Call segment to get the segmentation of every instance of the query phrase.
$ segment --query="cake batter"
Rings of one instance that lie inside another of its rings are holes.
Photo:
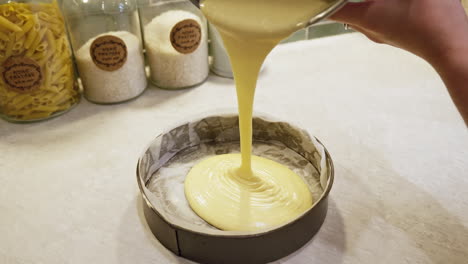
[[[230,58],[236,84],[238,103],[241,146],[241,154],[228,154],[211,157],[194,166],[187,176],[185,183],[185,195],[192,209],[207,222],[223,230],[254,231],[272,228],[286,223],[298,217],[312,206],[312,198],[309,188],[302,179],[287,167],[267,159],[251,155],[252,141],[252,115],[255,89],[259,71],[265,58],[280,41],[299,29],[305,27],[308,20],[328,7],[333,0],[205,0],[200,7],[209,21],[216,26],[222,37]]]

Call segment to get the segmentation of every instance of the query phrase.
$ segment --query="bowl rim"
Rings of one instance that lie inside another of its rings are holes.
[[[308,27],[331,16],[332,15],[341,8],[348,3],[349,0],[337,0],[335,3],[328,7],[322,12],[316,16],[310,19],[307,24],[306,27]]]

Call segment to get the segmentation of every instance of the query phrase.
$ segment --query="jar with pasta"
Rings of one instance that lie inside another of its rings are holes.
[[[69,30],[79,75],[82,83],[85,97],[92,102],[102,104],[110,104],[123,102],[138,97],[145,89],[147,84],[142,47],[139,19],[135,0],[64,0],[62,5]]]
[[[14,122],[28,122],[46,119],[62,114],[78,103],[80,98],[80,94],[75,78],[70,46],[68,42],[64,21],[56,0],[41,0],[29,1],[1,1],[0,10],[0,114],[4,119]]]

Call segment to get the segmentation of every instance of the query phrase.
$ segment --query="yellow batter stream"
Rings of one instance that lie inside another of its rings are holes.
[[[185,183],[185,195],[192,209],[201,217],[214,226],[223,230],[254,231],[272,228],[295,219],[312,206],[312,198],[309,188],[302,179],[287,167],[267,159],[251,155],[252,143],[252,115],[255,89],[259,71],[265,58],[280,41],[299,29],[304,27],[308,20],[328,7],[330,3],[337,0],[206,0],[202,2],[201,9],[209,21],[216,26],[222,37],[230,58],[236,84],[238,103],[241,146],[241,154],[230,154],[214,156],[203,161],[193,167],[187,176]]]

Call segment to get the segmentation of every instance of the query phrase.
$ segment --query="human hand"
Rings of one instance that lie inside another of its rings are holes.
[[[404,49],[417,55],[429,62],[439,74],[444,82],[453,100],[468,127],[468,19],[460,0],[368,0],[360,3],[349,3],[331,17],[330,19],[349,24],[353,28],[363,33],[370,39],[378,43],[384,43]]]
[[[468,20],[465,12],[459,0],[370,0],[359,3],[349,3],[331,17],[330,19],[349,24],[353,28],[363,33],[370,39],[378,43],[386,43],[409,51],[427,60],[431,63],[458,51],[468,46]]]

